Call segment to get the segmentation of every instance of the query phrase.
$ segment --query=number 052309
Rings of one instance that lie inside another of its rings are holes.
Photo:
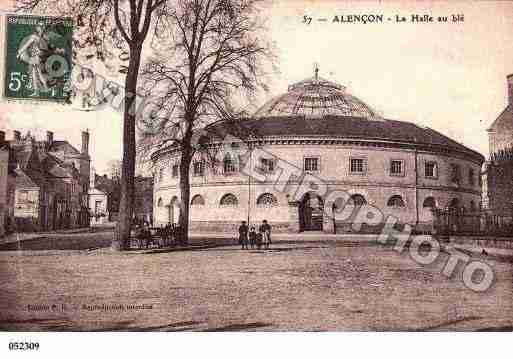
[[[38,342],[9,342],[9,350],[19,350],[24,351],[29,350],[39,350],[40,346]]]

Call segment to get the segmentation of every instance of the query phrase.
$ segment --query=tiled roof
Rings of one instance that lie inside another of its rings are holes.
[[[469,153],[484,161],[484,157],[479,153],[468,148],[433,129],[422,127],[412,123],[393,120],[369,121],[354,117],[328,115],[316,118],[311,118],[303,116],[276,117],[255,119],[249,119],[233,122],[221,121],[208,126],[205,130],[213,137],[222,138],[228,133],[235,135],[239,133],[251,133],[256,137],[285,137],[289,136],[310,137],[327,137],[397,142],[431,146],[441,146],[446,148]]]
[[[53,141],[48,151],[51,152],[59,152],[63,151],[67,153],[67,154],[76,155],[80,155],[81,153],[73,146],[68,142],[66,141]]]
[[[16,169],[14,172],[15,174],[15,178],[16,188],[21,188],[19,189],[28,188],[37,188],[39,187],[28,175],[24,173],[24,171],[20,169]]]

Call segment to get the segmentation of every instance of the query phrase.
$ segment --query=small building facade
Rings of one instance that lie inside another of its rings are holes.
[[[93,167],[91,171],[89,194],[89,198],[90,220],[91,225],[105,224],[105,223],[109,222],[108,199],[108,193],[105,192],[96,187],[96,174]]]

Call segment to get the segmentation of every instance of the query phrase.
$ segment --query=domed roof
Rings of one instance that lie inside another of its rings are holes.
[[[272,99],[266,103],[259,109],[255,112],[254,117],[273,117],[301,115],[317,117],[321,117],[325,115],[332,115],[356,117],[369,120],[383,120],[372,108],[356,97],[348,93],[344,86],[324,79],[319,77],[316,70],[315,76],[289,86],[287,92]]]

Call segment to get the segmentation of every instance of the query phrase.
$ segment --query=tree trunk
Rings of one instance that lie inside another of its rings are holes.
[[[125,96],[123,126],[123,155],[121,181],[120,185],[121,189],[121,195],[118,213],[118,219],[115,237],[112,243],[112,248],[118,251],[127,250],[130,246],[130,234],[134,200],[134,184],[136,149],[135,126],[136,117],[135,115],[136,111],[131,110],[132,104],[135,100],[140,63],[141,50],[141,46],[131,46],[130,51],[130,57],[127,75],[125,81]]]
[[[179,183],[181,196],[180,201],[180,210],[179,219],[180,235],[181,239],[184,244],[188,243],[189,226],[190,192],[190,179],[189,174],[191,160],[190,151],[184,146],[182,150],[182,154],[180,164],[180,181]]]

